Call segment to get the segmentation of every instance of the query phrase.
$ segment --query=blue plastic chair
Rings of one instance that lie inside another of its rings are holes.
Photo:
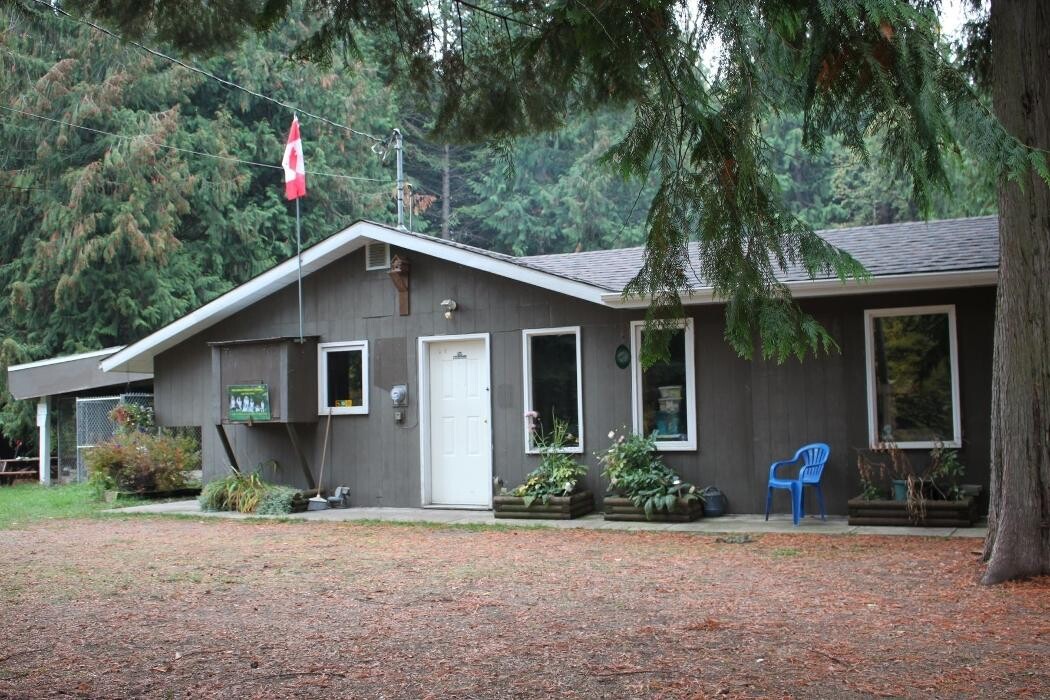
[[[772,505],[773,489],[785,489],[791,491],[793,523],[796,527],[804,516],[804,487],[811,486],[816,490],[822,520],[826,520],[824,504],[820,482],[821,476],[830,453],[829,445],[822,443],[804,445],[797,451],[792,459],[773,462],[770,468],[767,493],[765,519],[768,520]],[[802,462],[797,479],[780,478],[776,475],[779,467],[796,464]]]

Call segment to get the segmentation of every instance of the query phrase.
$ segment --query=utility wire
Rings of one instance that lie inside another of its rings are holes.
[[[51,2],[47,0],[31,0],[37,4],[47,8],[55,13],[70,20],[90,27],[113,38],[130,44],[156,57],[163,59],[180,66],[185,69],[217,81],[228,88],[239,90],[282,107],[295,113],[299,113],[361,137],[369,139],[377,144],[385,144],[386,140],[325,118],[245,87],[200,68],[134,41],[126,39],[106,28],[91,21],[72,15]]]
[[[74,128],[129,141],[141,139],[147,144],[158,147],[202,157],[206,157],[253,166],[279,170],[283,170],[283,166],[246,160],[230,156],[225,156],[168,145],[149,139],[142,135],[132,136],[116,133],[76,124],[34,113],[0,105],[2,110]],[[352,176],[328,172],[306,170],[306,174],[349,180],[388,183],[392,182],[387,179]]]

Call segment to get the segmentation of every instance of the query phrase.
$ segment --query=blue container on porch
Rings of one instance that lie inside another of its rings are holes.
[[[716,487],[710,486],[702,490],[701,494],[704,500],[704,517],[718,517],[725,514],[727,504],[725,495]]]
[[[896,479],[892,480],[893,494],[893,500],[898,501],[906,501],[908,489],[906,480],[899,480]]]

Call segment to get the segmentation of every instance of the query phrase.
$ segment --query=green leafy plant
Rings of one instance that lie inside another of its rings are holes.
[[[928,471],[929,477],[933,480],[941,494],[948,500],[962,500],[964,496],[959,482],[965,474],[965,466],[960,462],[957,450],[946,447],[942,444],[937,444],[930,452],[931,463]]]
[[[285,515],[295,511],[295,502],[303,498],[300,491],[294,488],[278,485],[269,485],[259,502],[255,512],[260,515]]]
[[[209,482],[203,487],[199,502],[203,511],[232,511],[244,513],[254,513],[260,505],[267,492],[273,487],[268,484],[256,473],[247,474],[235,471],[225,477]]]
[[[603,466],[603,476],[609,480],[611,492],[631,500],[635,506],[643,508],[648,519],[657,511],[673,512],[677,510],[681,502],[690,503],[703,499],[695,486],[683,481],[675,471],[665,465],[656,452],[655,434],[646,436],[632,434],[618,435],[613,430],[608,435],[613,442],[605,452],[598,456]]]
[[[533,429],[533,443],[538,447],[541,457],[539,467],[528,474],[524,483],[514,489],[512,494],[523,499],[524,506],[529,507],[538,500],[546,505],[552,496],[569,496],[576,492],[582,479],[586,474],[586,468],[577,462],[573,456],[565,452],[566,446],[575,439],[569,432],[567,422],[555,419],[553,427],[546,437],[541,436]],[[527,420],[532,416],[526,414]]]
[[[196,440],[188,436],[178,436],[166,433],[153,434],[132,430],[119,433],[109,440],[89,449],[85,454],[90,483],[97,492],[114,488],[139,493],[180,489],[186,486],[189,472],[201,468],[201,455],[199,445]]]

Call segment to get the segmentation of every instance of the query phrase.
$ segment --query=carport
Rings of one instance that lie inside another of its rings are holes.
[[[91,401],[100,403],[109,400],[117,400],[125,396],[147,396],[152,394],[152,374],[131,372],[103,372],[98,364],[125,347],[117,346],[95,351],[53,358],[8,367],[8,388],[13,397],[20,400],[37,400],[36,422],[39,433],[38,473],[40,482],[46,484],[51,483],[51,456],[56,446],[52,440],[52,433],[63,434],[62,430],[55,430],[54,417],[56,408],[60,402],[75,406],[80,402]],[[79,446],[82,426],[78,425],[73,447]],[[73,414],[66,410],[66,418],[73,421]],[[62,437],[57,440],[61,448]]]

